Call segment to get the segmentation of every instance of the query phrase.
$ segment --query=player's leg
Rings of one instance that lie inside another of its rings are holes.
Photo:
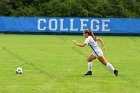
[[[95,57],[92,53],[87,59],[88,65],[88,72],[87,72],[83,75],[92,75],[92,60],[96,59],[96,55]]]
[[[103,64],[109,69],[114,72],[115,75],[118,76],[118,70],[117,70],[109,63],[107,61],[104,56],[98,56],[98,60]]]

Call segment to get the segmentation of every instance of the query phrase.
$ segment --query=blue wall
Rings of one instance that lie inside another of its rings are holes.
[[[94,33],[125,33],[130,33],[140,34],[140,19],[138,18],[83,18],[63,17],[45,17],[47,18],[39,17],[0,17],[0,32],[36,32],[64,32],[79,33],[83,33],[81,32],[85,29],[89,29],[94,31]]]

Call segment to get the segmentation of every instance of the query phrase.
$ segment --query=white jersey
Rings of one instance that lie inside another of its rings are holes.
[[[98,45],[97,41],[93,41],[95,40],[90,36],[88,36],[88,39],[87,37],[84,43],[88,45],[89,47],[90,45],[91,50],[92,48],[93,53],[96,57],[104,55],[103,54],[103,53],[101,49],[100,50],[100,46],[99,48]]]

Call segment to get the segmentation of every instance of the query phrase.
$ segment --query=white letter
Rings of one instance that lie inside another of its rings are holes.
[[[74,26],[73,22],[74,24],[74,19],[70,19],[70,31],[78,31],[78,28],[75,28],[74,30]]]
[[[60,19],[60,31],[64,31],[62,30],[66,31],[64,30],[68,31],[68,28],[63,28],[63,25],[64,19]]]
[[[46,23],[46,19],[39,19],[38,22],[38,30],[46,30],[46,27],[41,28],[40,23],[41,25],[41,21],[43,21],[45,23]]]
[[[58,24],[57,26],[58,23],[56,19],[50,19],[49,22],[49,30],[57,30],[57,28]],[[52,28],[52,22],[54,22],[54,28]]]
[[[110,22],[110,20],[102,20],[102,31],[111,31],[109,30],[111,29],[106,29],[106,26],[108,28],[108,23],[105,22]]]
[[[91,21],[91,30],[94,31],[98,31],[99,29],[99,20],[94,19],[92,20]],[[98,22],[98,25],[96,25],[96,29],[94,29],[94,20],[97,24]]]
[[[81,30],[80,28],[81,31],[85,29],[83,28],[88,26],[86,25],[88,24],[84,24],[85,21],[88,22],[88,19],[80,19],[81,23]],[[88,28],[84,28],[86,29]]]

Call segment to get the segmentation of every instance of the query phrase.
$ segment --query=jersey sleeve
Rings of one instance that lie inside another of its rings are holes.
[[[88,45],[89,43],[89,38],[86,38],[85,42],[84,40],[84,44]]]

